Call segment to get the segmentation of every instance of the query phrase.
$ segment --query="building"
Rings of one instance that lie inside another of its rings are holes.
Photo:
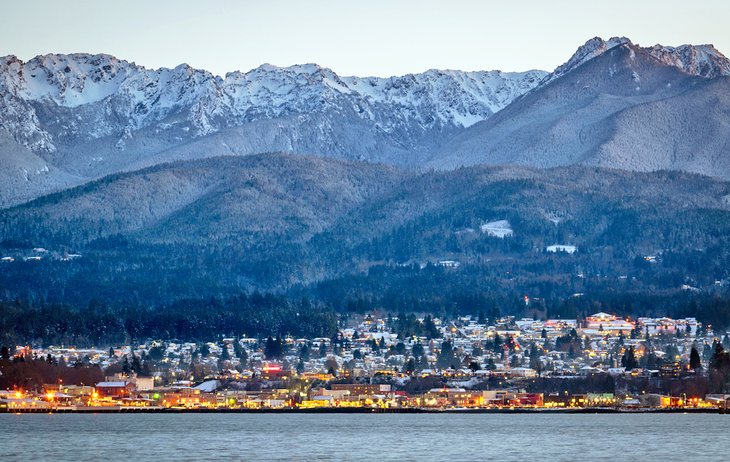
[[[659,372],[661,377],[679,377],[681,372],[681,364],[677,362],[673,362],[671,363],[666,363],[661,365]]]
[[[509,376],[513,377],[530,378],[534,378],[538,375],[536,370],[530,368],[522,367],[517,367],[509,370],[508,372]]]
[[[331,391],[349,391],[349,396],[370,396],[378,394],[386,394],[391,392],[391,386],[387,384],[331,384]]]
[[[622,332],[627,336],[634,327],[634,324],[628,321],[603,312],[599,312],[590,316],[587,316],[585,320],[585,326],[583,329],[583,333],[596,335],[605,334],[610,334],[614,335]]]
[[[466,391],[461,389],[457,389],[448,393],[448,401],[452,406],[463,407],[476,407],[484,405],[484,394],[480,391]]]
[[[95,387],[96,391],[100,397],[124,398],[130,396],[136,389],[134,383],[130,381],[106,381],[97,383]]]
[[[544,397],[542,393],[520,393],[516,395],[515,401],[518,405],[523,406],[531,406],[542,407],[544,404]]]
[[[143,391],[152,390],[154,387],[154,377],[147,377],[137,376],[134,380],[137,391]]]

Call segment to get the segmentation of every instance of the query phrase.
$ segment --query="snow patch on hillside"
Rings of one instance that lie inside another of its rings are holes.
[[[513,230],[508,220],[499,220],[483,224],[480,228],[482,232],[487,234],[490,236],[499,238],[512,237],[514,234]]]
[[[577,251],[577,247],[572,245],[557,244],[551,245],[546,247],[546,251],[552,253],[556,253],[563,252],[569,254],[573,254]]]

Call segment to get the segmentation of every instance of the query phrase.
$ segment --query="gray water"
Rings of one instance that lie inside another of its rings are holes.
[[[641,414],[629,415],[441,414],[437,415],[290,414],[104,414],[90,415],[68,414],[0,415],[0,461],[123,461],[127,462],[201,460],[472,460],[559,460],[730,461],[730,415]]]

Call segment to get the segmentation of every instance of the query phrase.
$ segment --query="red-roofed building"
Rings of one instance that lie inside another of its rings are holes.
[[[95,388],[100,397],[112,397],[116,398],[123,397],[129,397],[135,390],[135,386],[133,382],[129,381],[112,381],[110,382],[100,382],[96,384]]]

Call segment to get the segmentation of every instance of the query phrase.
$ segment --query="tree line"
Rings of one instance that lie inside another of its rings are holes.
[[[191,299],[176,301],[165,305],[147,306],[136,304],[109,304],[96,300],[81,308],[62,304],[29,304],[17,301],[0,303],[0,344],[9,345],[32,343],[39,345],[63,344],[76,345],[94,345],[127,344],[133,340],[156,338],[192,341],[207,341],[224,336],[242,336],[289,335],[303,337],[331,336],[337,330],[337,316],[332,310],[320,304],[311,303],[308,299],[294,300],[271,294],[252,293],[228,298]]]

